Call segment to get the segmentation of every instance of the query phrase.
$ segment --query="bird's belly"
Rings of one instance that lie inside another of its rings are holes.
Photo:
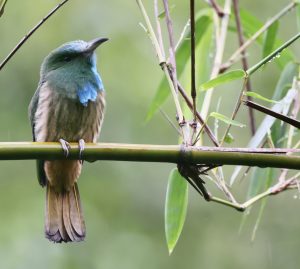
[[[69,142],[77,142],[81,139],[83,139],[87,142],[96,142],[99,134],[103,118],[105,104],[104,97],[104,93],[100,92],[94,102],[90,102],[84,107],[78,100],[74,100],[66,97],[63,97],[46,87],[41,90],[39,97],[38,106],[35,115],[35,133],[36,141],[43,142],[58,142],[61,138]],[[45,161],[44,166],[45,172],[49,183],[54,187],[56,191],[69,191],[77,180],[81,172],[82,163],[77,160],[60,160],[58,161]]]

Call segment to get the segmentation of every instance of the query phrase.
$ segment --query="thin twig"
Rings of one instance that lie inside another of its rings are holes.
[[[165,111],[164,110],[160,108],[159,110],[162,115],[167,121],[176,131],[180,136],[181,134],[181,132],[180,131],[172,121]]]
[[[294,76],[293,84],[292,88],[296,89],[298,93],[294,98],[294,102],[293,107],[291,113],[291,117],[295,119],[296,119],[300,108],[299,99],[299,80],[295,77]],[[292,147],[292,143],[295,130],[295,128],[292,124],[291,126],[290,124],[288,132],[288,137],[286,145],[289,149],[290,148]],[[282,169],[280,176],[278,177],[278,181],[282,184],[285,180],[289,170],[287,169]],[[287,153],[287,155],[290,155],[292,153]]]
[[[270,19],[253,35],[240,47],[237,49],[227,61],[227,62],[223,64],[221,68],[221,72],[223,72],[227,70],[232,64],[236,62],[236,61],[240,56],[243,51],[249,46],[264,32],[276,21],[277,21],[283,16],[287,14],[287,13],[298,5],[298,1],[293,1],[290,3],[278,13]]]
[[[53,9],[31,30],[27,33],[15,47],[9,54],[1,63],[0,66],[0,71],[14,55],[22,46],[33,34],[36,30],[40,28],[52,15],[66,3],[70,0],[65,0],[60,3]]]
[[[298,188],[298,186],[293,184],[294,183],[300,175],[300,173],[297,173],[297,174],[287,180],[283,182],[280,182],[273,186],[269,188],[265,191],[253,197],[247,201],[242,204],[237,203],[228,201],[217,197],[211,196],[209,201],[212,201],[227,206],[237,209],[239,211],[244,211],[255,203],[271,195],[276,195],[286,190],[291,190],[297,188]]]
[[[195,66],[195,4],[194,0],[190,0],[190,14],[191,34],[191,95],[193,102],[193,108],[194,122],[196,122],[196,95],[197,97],[196,90],[196,80],[195,75],[196,77]]]
[[[212,196],[211,198],[210,196],[210,201],[213,202],[221,204],[225,206],[227,206],[235,209],[242,212],[245,211],[246,207],[245,209],[241,204],[237,203],[235,203],[222,199],[218,197]]]
[[[176,65],[175,48],[174,40],[173,27],[169,9],[168,0],[163,0],[166,21],[168,33],[170,48],[169,47],[170,57],[171,69],[174,86],[177,92],[177,69]]]
[[[6,5],[8,0],[4,0],[1,4],[0,9],[0,17],[3,15],[4,11]]]
[[[293,84],[293,88],[296,89],[298,93],[297,94],[294,98],[294,102],[292,111],[291,112],[291,117],[295,119],[296,119],[300,109],[300,97],[299,92],[300,84],[299,86],[300,80],[299,82],[299,77],[295,77],[294,80]],[[292,147],[292,142],[295,131],[294,127],[292,126],[290,126],[288,134],[287,147]]]
[[[179,46],[184,39],[188,28],[190,27],[190,20],[188,20],[185,25],[176,44],[175,48],[175,52],[179,47]]]
[[[251,107],[259,111],[283,121],[299,129],[300,129],[300,121],[299,121],[292,117],[287,116],[281,113],[276,112],[266,107],[251,101],[244,100],[243,103],[247,106]]]
[[[215,0],[209,0],[209,2],[214,9],[217,14],[220,18],[224,16],[224,13],[221,8],[216,2]]]
[[[221,189],[223,192],[227,197],[230,201],[236,204],[237,202],[235,198],[228,188],[226,183],[224,179],[223,169],[220,168],[222,167],[218,167],[217,166],[218,174],[216,173],[215,175],[221,188]]]
[[[159,18],[158,4],[158,0],[154,0],[154,12],[156,20],[157,32],[158,40],[163,57],[165,57],[163,41],[161,28]]]
[[[235,16],[235,19],[237,31],[239,42],[239,47],[243,46],[244,42],[244,39],[242,25],[240,19],[239,4],[239,0],[233,0],[233,8]],[[250,106],[248,110],[249,114],[250,126],[251,134],[254,135],[256,130],[255,123],[254,112],[253,110]],[[243,69],[245,72],[248,68],[248,61],[246,55],[246,50],[243,50],[241,54],[242,56],[241,60],[242,62]],[[247,91],[251,91],[251,86],[250,79],[248,79],[246,85],[246,89]],[[250,102],[253,99],[249,96],[247,98]]]

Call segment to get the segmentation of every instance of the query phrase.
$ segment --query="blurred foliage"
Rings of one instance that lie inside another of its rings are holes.
[[[267,204],[255,242],[251,244],[250,239],[254,220],[246,222],[242,234],[238,235],[241,214],[228,208],[205,202],[190,188],[190,201],[185,226],[178,245],[170,257],[165,242],[163,221],[165,195],[168,175],[173,165],[162,164],[113,162],[96,162],[85,166],[79,182],[87,227],[87,237],[84,243],[55,245],[44,239],[43,222],[45,193],[36,180],[34,161],[0,161],[0,262],[1,268],[106,268],[183,268],[255,268],[296,268],[299,262],[297,258],[300,242],[295,235],[300,231],[300,219],[298,214],[291,214],[291,210],[298,211],[300,199],[293,199],[290,193],[281,194]],[[73,0],[54,15],[21,49],[0,73],[0,124],[0,141],[31,141],[31,132],[27,116],[27,107],[37,85],[41,61],[52,49],[67,41],[78,39],[88,40],[100,36],[110,37],[110,41],[98,50],[98,63],[107,93],[107,112],[100,141],[111,142],[166,144],[177,143],[177,134],[159,114],[145,125],[144,120],[151,101],[161,80],[161,73],[148,37],[138,25],[142,18],[134,1],[103,1],[91,0],[87,2]],[[15,45],[58,1],[51,0],[8,1],[0,21],[0,59],[4,58]],[[257,72],[252,80],[253,90],[267,97],[271,97],[280,73],[279,67],[270,62],[262,72]],[[264,22],[289,2],[285,0],[271,1],[243,0],[240,6]],[[226,91],[228,97],[221,99],[222,114],[229,115],[241,86],[241,82],[234,82],[215,93],[215,101]],[[171,4],[175,4],[172,14],[177,39],[187,19],[189,8],[185,1],[174,0]],[[297,31],[296,16],[286,16],[280,23],[276,36],[284,42]],[[245,146],[249,137],[249,130],[236,128],[231,131],[236,140],[231,146]],[[261,58],[261,51],[254,45],[248,51],[250,66]],[[228,37],[229,43],[227,58],[238,44],[235,33],[230,33]],[[167,102],[164,108],[168,114],[175,115],[172,102]],[[247,111],[243,109],[236,120],[244,123]],[[236,189],[245,189],[248,179],[236,185]],[[298,42],[290,48],[298,56]],[[198,2],[198,9],[206,7],[205,1]],[[148,10],[152,11],[152,1],[146,1]],[[252,211],[258,210],[260,206],[253,206]],[[240,197],[245,196],[241,190]],[[225,171],[225,177],[230,173]]]

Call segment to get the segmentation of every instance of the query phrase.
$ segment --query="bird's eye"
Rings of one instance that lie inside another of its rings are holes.
[[[64,62],[70,62],[71,61],[71,57],[69,56],[65,56],[63,59]]]

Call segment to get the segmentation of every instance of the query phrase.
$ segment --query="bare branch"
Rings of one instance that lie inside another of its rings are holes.
[[[286,116],[281,113],[276,112],[264,106],[263,106],[251,101],[244,100],[243,103],[247,106],[251,107],[259,111],[283,121],[299,129],[300,129],[300,121],[297,120],[291,117]]]
[[[196,77],[195,64],[195,4],[194,0],[190,0],[190,14],[191,34],[191,95],[193,102],[193,110],[194,120],[196,123],[196,94],[197,96],[196,89],[196,80],[195,75]]]
[[[157,31],[158,40],[163,57],[165,57],[164,47],[163,42],[162,33],[159,19],[158,4],[158,0],[154,0],[154,12],[156,21]]]
[[[216,13],[219,17],[223,17],[224,15],[224,13],[220,6],[217,4],[215,0],[209,0],[209,2],[214,9]]]
[[[31,30],[27,33],[15,47],[3,61],[1,62],[0,67],[0,72],[3,68],[7,63],[22,46],[34,33],[37,30],[56,12],[58,10],[66,3],[70,0],[64,0],[59,4],[52,10],[48,13],[46,17],[45,17]]]

